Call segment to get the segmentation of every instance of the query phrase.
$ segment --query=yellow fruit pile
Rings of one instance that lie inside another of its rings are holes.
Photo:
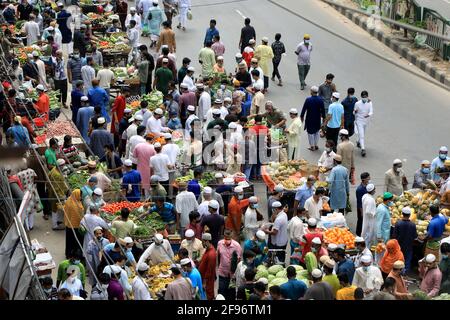
[[[329,243],[333,243],[338,245],[343,243],[346,247],[346,249],[354,249],[355,247],[354,240],[355,242],[355,236],[347,229],[335,227],[334,228],[326,230],[324,233],[324,238],[325,242]]]

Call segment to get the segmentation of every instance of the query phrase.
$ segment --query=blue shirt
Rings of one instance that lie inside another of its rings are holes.
[[[305,184],[304,184],[300,187],[295,196],[295,201],[296,199],[299,203],[299,207],[304,207],[305,201],[309,198],[314,194],[314,190],[313,187],[309,188],[307,188],[306,182]]]
[[[136,262],[131,250],[131,249],[129,250],[125,250],[125,256],[127,257],[127,261],[131,263],[135,263]],[[108,254],[112,251],[115,245],[115,243],[111,243],[105,246],[104,247],[104,251]]]
[[[221,194],[225,192],[231,192],[233,191],[233,187],[229,185],[221,185],[217,187],[215,191],[216,193],[220,193]]]
[[[265,247],[267,247],[267,245],[266,241],[261,241],[263,242],[252,240],[254,239],[249,239],[244,242],[244,251],[250,250],[254,252],[256,255],[254,262],[255,267],[259,266],[261,264],[265,261],[267,255],[264,252]]]
[[[169,120],[167,126],[172,130],[182,129],[182,125],[180,119],[176,118],[174,118]]]
[[[427,234],[432,238],[440,238],[445,230],[445,226],[448,222],[448,218],[443,216],[442,214],[438,214],[432,218],[428,226],[427,230]]]
[[[15,142],[20,146],[28,147],[31,143],[28,131],[26,128],[21,125],[17,125],[11,126],[13,127],[8,128],[7,133],[12,133]]]
[[[163,221],[167,223],[171,223],[176,221],[176,216],[174,211],[174,207],[171,203],[165,202],[164,201],[164,205],[162,209],[158,208],[156,205],[152,207],[151,206],[150,212],[157,212],[161,217]]]
[[[347,96],[342,102],[342,104],[344,108],[344,122],[347,123],[353,123],[355,120],[354,111],[355,103],[359,100],[355,97],[354,96],[350,97]]]
[[[215,35],[219,35],[219,31],[215,28],[214,29],[208,28],[206,31],[206,33],[204,41],[204,44],[205,46],[207,42],[211,42],[212,44],[213,38]]]
[[[366,186],[365,186],[361,184],[357,187],[356,192],[357,208],[360,209],[362,209],[362,197],[367,193]]]
[[[192,192],[193,192],[198,200],[199,197],[201,192],[201,188],[198,182],[198,180],[193,179],[189,181],[187,187],[187,191]]]
[[[124,174],[122,184],[122,189],[126,189],[127,191],[126,196],[127,200],[132,202],[136,202],[140,201],[141,196],[141,192],[140,191],[139,186],[141,182],[141,176],[139,172],[135,170],[132,170]],[[128,193],[128,184],[132,184],[132,191]]]
[[[391,214],[389,208],[383,203],[382,203],[377,206],[376,213],[376,222],[377,238],[382,238],[384,242],[387,242],[390,238],[391,216]]]
[[[444,164],[445,160],[440,159],[440,157],[436,157],[431,163],[431,167],[430,168],[433,181],[437,182],[440,181],[441,177],[436,173],[436,169],[445,167],[444,166]],[[450,158],[450,157],[447,156],[446,160],[449,160]]]
[[[331,119],[329,121],[327,125],[330,128],[339,128],[341,125],[341,118],[344,113],[344,108],[342,104],[338,102],[335,102],[329,105],[328,114],[331,115]]]
[[[349,259],[346,259],[338,263],[337,266],[336,274],[344,273],[347,274],[349,281],[349,283],[352,283],[355,271],[354,263]]]
[[[302,281],[295,279],[289,279],[287,283],[285,283],[280,286],[281,294],[287,299],[294,300],[298,300],[303,297],[307,289],[307,288],[306,284]]]
[[[187,277],[188,276],[192,283],[193,288],[198,288],[198,292],[201,300],[206,300],[206,296],[204,290],[203,291],[203,286],[201,276],[197,268],[194,267],[190,273],[187,273]]]
[[[93,87],[88,90],[88,97],[91,105],[95,107],[97,105],[101,107],[102,116],[105,118],[108,123],[110,122],[110,118],[106,110],[109,105],[110,100],[108,95],[104,88],[98,87]]]

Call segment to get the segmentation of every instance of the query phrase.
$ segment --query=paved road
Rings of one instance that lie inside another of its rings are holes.
[[[280,32],[287,51],[287,56],[283,59],[280,69],[285,85],[281,88],[271,83],[270,92],[266,98],[272,100],[282,111],[286,112],[293,107],[301,108],[308,91],[300,91],[297,74],[295,49],[305,32],[311,34],[313,47],[312,68],[307,83],[311,85],[321,84],[326,74],[330,72],[336,75],[335,81],[340,92],[344,94],[349,86],[354,86],[358,93],[364,89],[368,90],[374,103],[374,114],[367,138],[367,158],[356,155],[356,167],[357,175],[364,171],[369,171],[380,194],[384,178],[384,172],[390,168],[393,159],[398,158],[407,160],[404,166],[411,183],[413,174],[422,159],[434,159],[440,146],[450,144],[448,139],[450,112],[450,95],[448,91],[436,85],[428,77],[411,66],[397,55],[328,6],[319,1],[303,0],[276,0],[277,5],[265,0],[222,1],[216,0],[193,0],[193,20],[188,22],[188,29],[184,32],[176,28],[179,66],[183,57],[187,56],[191,58],[196,69],[200,71],[200,65],[196,62],[210,18],[215,18],[218,22],[218,28],[226,47],[225,64],[227,70],[234,70],[234,56],[238,49],[240,29],[243,25],[243,16],[250,17],[257,33],[258,43],[263,36],[269,37],[271,42],[276,32]],[[35,229],[31,235],[46,243],[57,261],[63,259],[64,241],[64,232],[52,232],[49,224],[37,216]],[[323,141],[320,152],[310,152],[307,148],[307,138],[305,133],[302,138],[302,155],[307,161],[316,162],[323,150]],[[265,187],[259,184],[256,189],[259,196],[265,201]],[[351,228],[355,228],[355,212],[348,215],[348,223]],[[284,9],[280,5],[307,18],[323,28],[317,26]],[[333,35],[323,29],[329,29],[342,37]],[[355,208],[354,192],[352,190],[352,201]],[[384,59],[372,54],[372,52],[382,55]],[[395,66],[388,61],[393,61],[402,67]],[[423,77],[418,77],[410,72],[418,73]],[[144,38],[144,43],[149,43],[148,38]]]

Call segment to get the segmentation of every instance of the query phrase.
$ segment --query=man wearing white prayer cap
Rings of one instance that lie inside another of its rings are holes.
[[[311,276],[313,283],[307,290],[303,298],[303,299],[308,300],[334,300],[334,295],[332,287],[326,281],[322,281],[323,274],[321,270],[315,269],[311,271]]]
[[[187,229],[184,234],[185,238],[181,243],[180,248],[185,248],[188,252],[188,257],[195,263],[199,263],[205,251],[205,249],[202,244],[201,240],[196,238],[194,230],[191,229]]]
[[[367,193],[362,196],[362,225],[361,236],[365,239],[366,247],[369,247],[376,242],[376,210],[377,206],[376,201],[374,196],[376,192],[375,186],[370,182],[366,187]]]
[[[413,245],[414,241],[417,237],[417,233],[416,226],[410,219],[412,210],[409,206],[402,208],[402,219],[397,221],[394,227],[394,232],[401,248],[405,261],[405,272],[409,272],[411,267],[411,263],[413,255]]]
[[[417,188],[419,189],[423,189],[427,188],[428,184],[427,182],[428,180],[432,180],[431,169],[431,165],[430,161],[426,160],[423,160],[419,169],[415,172],[414,177],[414,179],[412,187],[413,189]]]
[[[289,112],[290,119],[291,119],[289,124],[285,130],[285,133],[287,137],[288,147],[288,160],[301,160],[300,153],[300,146],[302,126],[302,122],[299,116],[297,108],[292,108]]]
[[[255,196],[253,196],[249,198],[249,205],[246,210],[244,214],[244,230],[245,238],[248,239],[253,239],[260,226],[260,222],[258,220],[258,215],[260,215],[260,213],[258,209],[259,205],[258,202],[258,198]]]
[[[356,237],[354,243],[355,241],[355,247],[358,252],[357,255],[354,256],[354,260],[355,268],[357,268],[361,266],[361,259],[364,255],[371,256],[373,259],[372,253],[370,249],[366,247],[366,243],[364,238],[362,237]]]
[[[132,283],[132,288],[134,300],[152,300],[148,287],[149,286],[145,283],[145,279],[147,278],[149,268],[148,264],[144,263],[141,263],[137,269],[137,275],[133,278]]]
[[[161,234],[157,233],[154,237],[154,242],[144,251],[137,264],[138,268],[141,263],[145,262],[151,265],[159,264],[159,263],[171,261],[174,259],[174,256],[172,248],[168,240],[163,238]]]
[[[362,288],[365,294],[365,296],[369,298],[379,291],[384,281],[379,267],[372,265],[373,259],[371,255],[363,255],[360,260],[360,267],[356,268],[353,279],[352,284],[354,286]]]
[[[405,172],[402,168],[402,161],[399,159],[394,159],[392,168],[385,172],[385,185],[386,192],[390,192],[394,195],[400,196],[403,192],[407,190],[408,183]]]

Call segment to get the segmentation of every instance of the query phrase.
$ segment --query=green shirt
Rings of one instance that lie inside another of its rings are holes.
[[[70,260],[63,260],[59,265],[58,267],[57,280],[62,282],[63,283],[68,277],[66,272],[69,266],[74,266],[79,268],[78,277],[81,281],[83,285],[83,287],[85,286],[86,274],[85,268],[83,264],[81,263],[77,264],[73,264]]]
[[[272,113],[272,114],[267,113],[265,114],[267,122],[270,126],[274,126],[284,120],[285,118],[282,112],[278,110],[275,109]]]
[[[114,221],[111,226],[112,230],[112,232],[116,238],[120,238],[123,239],[130,236],[134,229],[136,227],[134,222],[130,219],[126,221],[126,222],[118,220],[119,221]]]
[[[165,197],[167,196],[167,192],[164,187],[160,184],[158,183],[156,187],[151,189],[151,197]]]
[[[168,85],[170,81],[173,81],[173,74],[171,70],[166,67],[161,67],[159,68],[158,68],[155,74],[155,78],[157,78],[157,80],[156,89],[166,95],[168,91]]]
[[[54,166],[58,165],[57,164],[57,162],[56,153],[54,149],[48,148],[45,152],[45,154],[44,154],[47,164]]]
[[[335,297],[337,292],[341,287],[338,277],[334,274],[329,274],[331,275],[325,275],[322,279],[322,281],[327,282],[333,289],[333,293]]]
[[[138,64],[138,75],[141,83],[147,83],[148,79],[148,78],[149,61],[145,60]]]

